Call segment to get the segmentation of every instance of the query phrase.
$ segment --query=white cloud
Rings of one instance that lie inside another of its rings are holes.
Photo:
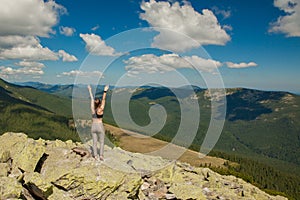
[[[0,60],[20,60],[33,61],[50,60],[54,61],[59,59],[59,54],[42,45],[38,37],[48,37],[56,32],[52,28],[58,23],[60,15],[66,13],[66,9],[52,0],[47,1],[41,0],[26,0],[22,1],[16,0],[2,0],[0,10]],[[15,71],[16,72],[21,71],[19,70]]]
[[[4,60],[7,59],[16,59],[37,60],[58,60],[58,56],[52,51],[48,48],[41,45],[39,40],[37,37],[31,36],[24,36],[13,35],[9,36],[0,36],[0,59]]]
[[[11,35],[30,35],[46,37],[55,32],[52,27],[57,24],[59,19],[59,15],[65,13],[66,9],[62,6],[58,4],[51,0],[45,2],[42,0],[1,0],[0,13],[0,35],[4,36]]]
[[[159,56],[152,54],[146,54],[144,55],[130,58],[127,60],[122,61],[126,64],[125,69],[130,76],[134,76],[140,73],[162,73],[182,68],[190,68],[190,69],[194,68],[203,72],[214,72],[218,67],[222,66],[222,63],[210,59],[206,59],[196,56],[187,56],[181,57],[176,54],[164,54]]]
[[[32,60],[58,60],[58,58],[57,54],[46,47],[44,47],[40,44],[36,45],[17,45],[11,48],[4,49],[0,49],[0,59],[13,59]]]
[[[45,67],[45,65],[43,63],[37,62],[23,61],[19,61],[21,62],[15,63],[15,65],[28,68],[32,67],[30,68],[41,69]]]
[[[226,19],[230,17],[231,15],[231,11],[229,10],[225,10],[219,9],[219,8],[215,6],[215,7],[212,8],[212,10],[216,13],[214,14],[220,15],[224,18],[222,19]]]
[[[2,66],[0,66],[0,76],[6,78],[16,77],[24,75],[28,75],[32,76],[43,75],[44,73],[43,68],[46,66],[42,63],[36,62],[21,61],[19,62],[14,64],[19,67],[15,68]]]
[[[224,30],[231,31],[233,30],[232,26],[228,25],[223,25],[222,27]]]
[[[255,62],[251,62],[247,63],[243,62],[239,63],[227,62],[224,63],[226,64],[228,68],[243,68],[254,67],[258,66]]]
[[[270,26],[269,32],[282,33],[286,34],[286,36],[291,37],[299,37],[300,35],[300,0],[274,0],[274,6],[278,8],[286,13],[286,15],[282,16],[279,17],[276,22],[272,23],[271,24],[271,28]]]
[[[76,57],[67,53],[63,50],[59,50],[59,52],[58,53],[54,52],[48,48],[41,45],[39,40],[37,37],[31,36],[0,36],[0,60],[12,60],[17,59],[24,60],[28,60],[32,61],[37,60],[50,60],[54,61],[59,59],[59,57],[61,57],[63,61],[71,62],[76,61],[78,61]]]
[[[74,62],[79,60],[73,55],[68,54],[68,53],[63,50],[59,50],[58,54],[60,58],[61,57],[64,63],[65,62]]]
[[[100,27],[98,24],[90,29],[93,31],[95,31],[99,29]]]
[[[229,68],[240,68],[255,67],[258,65],[254,62],[247,63],[243,62],[239,63],[227,62],[223,63],[212,59],[208,59],[200,57],[195,55],[191,56],[184,56],[182,57],[177,54],[164,54],[159,56],[152,54],[143,54],[145,55],[131,57],[127,60],[123,61],[126,66],[125,67],[128,76],[135,77],[139,74],[142,73],[152,74],[157,73],[163,73],[171,71],[178,69],[184,69],[182,68],[190,69],[194,69],[198,70],[202,72],[210,73],[212,74],[217,73],[217,69],[225,65]]]
[[[105,56],[117,56],[121,54],[117,53],[116,53],[115,49],[109,46],[107,46],[100,36],[92,33],[93,34],[82,34],[81,32],[80,37],[83,39],[86,44],[86,50],[90,53],[94,55]]]
[[[59,75],[57,75],[57,77],[68,76],[73,77],[77,76],[86,77],[90,77],[94,76],[99,77],[103,76],[103,73],[99,71],[92,71],[90,72],[78,70],[72,70],[68,72],[64,72]]]
[[[193,65],[193,67],[203,72],[208,72],[213,73],[217,70],[216,69],[222,66],[222,63],[218,61],[211,59],[206,59],[198,56],[192,55],[194,56],[188,56],[182,57],[185,59]]]
[[[213,44],[216,45],[225,45],[231,38],[221,26],[213,12],[207,9],[202,10],[202,13],[195,11],[193,7],[189,4],[185,4],[181,6],[178,2],[172,4],[168,2],[162,2],[164,1],[156,2],[155,0],[151,0],[148,2],[143,1],[141,4],[141,9],[145,12],[140,14],[140,18],[147,21],[152,27],[166,28],[180,33],[188,36],[192,38],[198,42],[187,42],[185,37],[180,37],[179,34],[173,34],[168,31],[165,31],[161,29],[155,29],[161,33],[154,38],[153,47],[155,47],[172,50],[177,52],[189,50],[189,49],[199,47],[199,45]]]
[[[2,49],[6,49],[11,48],[17,46],[32,46],[37,45],[39,44],[39,40],[35,37],[31,36],[25,36],[12,35],[8,36],[0,36],[0,50]]]
[[[60,34],[62,34],[66,36],[72,36],[76,31],[74,28],[70,27],[68,27],[60,26],[59,28]]]

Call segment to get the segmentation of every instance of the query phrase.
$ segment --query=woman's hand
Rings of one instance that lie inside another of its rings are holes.
[[[107,92],[109,88],[109,85],[107,85],[104,87],[104,91]]]
[[[91,90],[91,86],[89,84],[87,87],[90,92]]]

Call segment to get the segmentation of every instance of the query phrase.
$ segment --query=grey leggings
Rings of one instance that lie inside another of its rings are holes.
[[[104,140],[105,132],[104,127],[102,122],[93,122],[92,125],[92,129],[91,129],[93,141],[93,155],[95,158],[98,154],[97,147],[98,136],[99,134],[100,142],[100,156],[103,156],[104,148]]]

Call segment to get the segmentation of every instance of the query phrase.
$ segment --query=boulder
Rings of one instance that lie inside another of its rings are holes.
[[[46,149],[44,144],[42,140],[38,140],[28,139],[25,143],[25,145],[23,149],[17,154],[16,154],[12,157],[13,161],[13,168],[18,168],[26,172],[34,172],[38,162],[45,152]]]
[[[7,199],[20,198],[22,191],[22,187],[21,183],[19,183],[16,179],[9,177],[0,177],[0,199]]]
[[[45,181],[40,173],[34,172],[25,172],[24,175],[24,185],[30,193],[37,197],[38,197],[41,199],[47,199],[53,192],[53,185],[49,182]]]
[[[5,160],[9,158],[13,158],[18,155],[20,154],[20,153],[24,148],[28,138],[27,135],[26,135],[22,133],[16,133],[8,132],[1,135],[0,152],[1,163],[2,162],[6,162]]]
[[[165,160],[160,157],[128,152],[118,148],[112,148],[105,147],[105,157],[104,161],[98,161],[90,156],[89,148],[90,144],[73,143],[72,141],[63,142],[58,140],[54,141],[47,141],[42,139],[36,140],[28,138],[25,134],[17,133],[5,133],[0,138],[0,199],[13,199],[24,198],[29,200],[38,199],[61,200],[106,199],[110,200],[119,199],[232,199],[275,199],[279,200],[287,198],[279,196],[272,196],[262,191],[258,188],[240,179],[233,176],[223,176],[207,168],[197,168],[184,163]]]

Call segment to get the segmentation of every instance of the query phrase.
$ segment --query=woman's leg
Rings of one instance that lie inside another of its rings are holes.
[[[105,130],[103,124],[101,123],[100,127],[101,129],[99,137],[100,135],[100,159],[103,159],[104,148],[104,144]]]
[[[93,146],[93,157],[95,157],[96,158],[98,154],[97,151],[97,139],[98,141],[97,133],[93,132],[92,132]]]
[[[92,124],[92,129],[91,129],[93,144],[92,148],[93,152],[93,157],[96,158],[98,154],[97,148],[97,144],[98,138],[96,131],[97,133],[96,126],[95,124]]]

